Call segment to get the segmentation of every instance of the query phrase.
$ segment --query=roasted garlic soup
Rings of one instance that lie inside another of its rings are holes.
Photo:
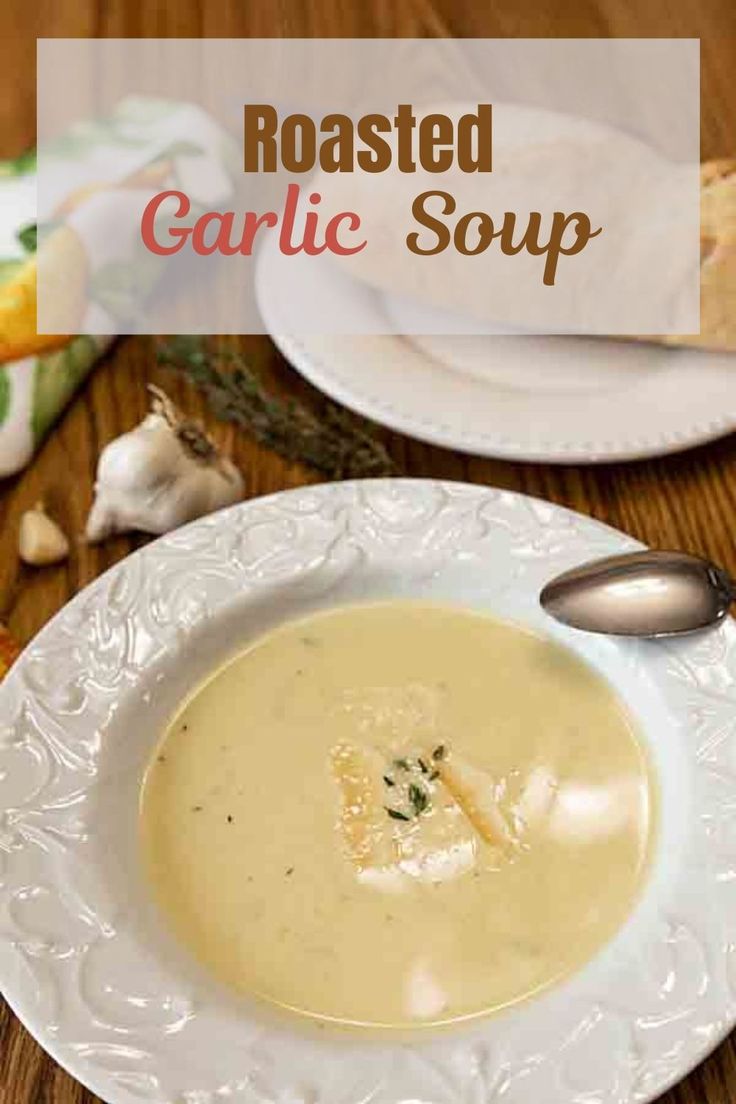
[[[517,628],[456,607],[395,602],[338,608],[283,625],[256,642],[199,688],[172,722],[147,771],[142,796],[142,834],[147,868],[160,903],[181,940],[226,983],[302,1013],[352,1024],[408,1026],[435,1024],[491,1011],[530,995],[584,963],[613,934],[631,908],[642,880],[654,814],[648,764],[626,713],[606,683],[566,649]]]

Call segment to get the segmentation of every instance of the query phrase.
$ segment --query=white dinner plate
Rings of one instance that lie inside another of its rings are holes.
[[[299,257],[284,257],[271,239],[260,253],[257,276],[258,301],[264,323],[279,349],[303,376],[334,399],[379,423],[425,441],[479,455],[531,461],[581,463],[628,460],[671,453],[712,440],[736,429],[736,355],[692,349],[675,349],[649,343],[569,336],[499,335],[479,323],[480,334],[435,335],[442,312],[407,300],[389,299],[356,280],[328,260],[301,262]],[[290,334],[286,304],[303,298],[307,280],[311,304],[322,300],[318,316],[338,318],[353,334]],[[406,329],[417,337],[392,336]],[[431,332],[422,337],[424,320]],[[447,314],[448,332],[454,318]]]
[[[726,1034],[736,1015],[736,626],[730,621],[713,632],[670,643],[638,642],[579,634],[549,621],[538,606],[538,589],[551,575],[584,559],[636,547],[634,541],[588,518],[512,492],[425,480],[371,480],[298,489],[247,502],[189,525],[124,559],[70,602],[30,644],[0,687],[0,980],[5,997],[38,1040],[59,1062],[111,1104],[641,1104],[680,1078]],[[516,621],[565,644],[601,672],[629,705],[651,757],[661,797],[658,835],[646,884],[630,917],[611,942],[568,981],[515,1007],[456,1029],[397,1036],[318,1030],[220,988],[176,944],[151,901],[137,854],[137,804],[142,772],[162,727],[192,684],[266,627],[313,608],[395,595],[448,600]]]

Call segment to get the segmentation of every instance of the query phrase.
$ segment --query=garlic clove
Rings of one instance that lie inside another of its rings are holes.
[[[67,558],[70,548],[68,539],[59,526],[46,513],[42,503],[38,503],[34,508],[25,512],[21,517],[18,540],[18,550],[21,560],[32,566],[42,566],[56,563]]]

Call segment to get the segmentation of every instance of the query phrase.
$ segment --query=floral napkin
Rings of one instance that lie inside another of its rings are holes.
[[[0,164],[0,478],[23,468],[69,399],[112,342],[121,313],[136,311],[136,302],[152,288],[141,265],[141,243],[122,242],[117,251],[110,249],[119,212],[129,205],[144,206],[149,198],[165,188],[179,188],[191,196],[192,209],[221,201],[231,194],[236,167],[233,141],[197,106],[144,97],[127,97],[106,119],[81,122],[44,150],[44,218],[37,226],[36,156],[33,152]],[[48,251],[59,295],[76,295],[87,304],[80,322],[93,328],[89,314],[93,311],[95,336],[43,336],[36,333],[36,246]],[[100,257],[99,242],[105,242],[106,254]],[[89,185],[90,174],[98,183]]]

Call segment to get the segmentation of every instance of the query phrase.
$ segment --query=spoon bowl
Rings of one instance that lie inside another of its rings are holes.
[[[657,638],[695,632],[717,624],[725,617],[736,595],[736,585],[726,571],[707,560],[683,552],[649,550],[595,560],[565,572],[548,582],[540,594],[540,603],[548,613],[564,624],[584,631],[616,635]]]

